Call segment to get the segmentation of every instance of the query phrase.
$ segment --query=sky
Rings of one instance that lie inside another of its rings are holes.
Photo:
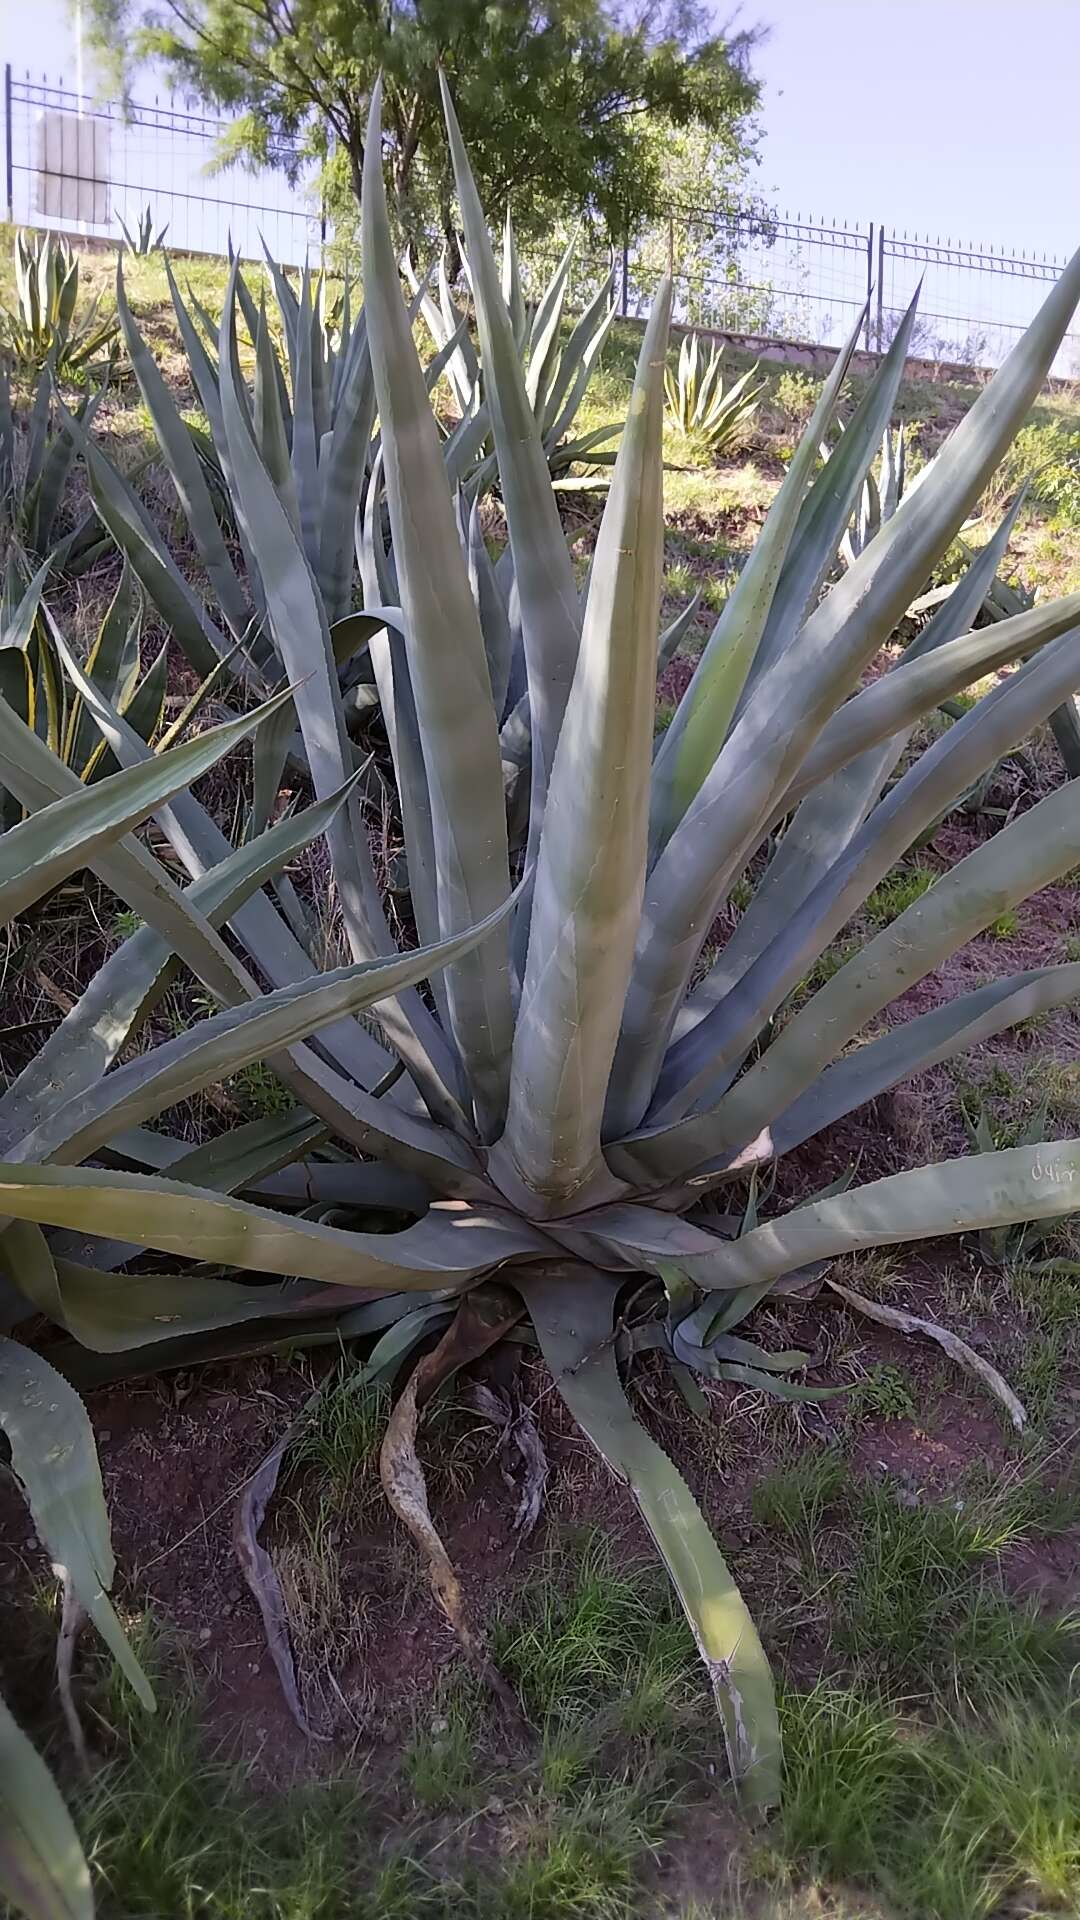
[[[759,186],[781,209],[865,223],[870,220],[943,238],[1064,255],[1080,246],[1080,0],[744,0],[740,22],[760,21],[772,30],[754,60],[765,87]]]

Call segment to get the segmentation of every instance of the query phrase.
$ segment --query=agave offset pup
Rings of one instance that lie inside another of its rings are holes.
[[[732,1771],[750,1805],[779,1797],[780,1741],[770,1668],[733,1578],[681,1475],[633,1414],[624,1373],[631,1354],[648,1347],[678,1368],[799,1398],[809,1355],[767,1350],[744,1329],[757,1304],[836,1256],[871,1246],[1066,1215],[1080,1202],[1080,1139],[1041,1143],[916,1169],[808,1203],[732,1237],[714,1196],[906,1077],[1080,991],[1080,964],[1039,967],[996,980],[853,1046],[866,1026],[992,920],[1080,861],[1078,793],[1063,786],[966,857],[793,1012],[790,996],[849,918],[952,797],[1046,717],[1080,678],[1080,594],[970,632],[1009,533],[1007,520],[909,651],[864,689],[861,678],[969,513],[1040,389],[1080,293],[1080,254],[920,484],[836,584],[820,596],[896,398],[913,308],[824,468],[817,460],[859,331],[857,324],[669,728],[653,743],[662,557],[662,432],[670,286],[662,284],[649,319],[584,603],[580,599],[507,301],[450,101],[445,102],[514,578],[528,726],[521,858],[506,823],[508,688],[495,693],[483,606],[402,294],[381,175],[380,93],[375,89],[366,146],[363,215],[365,318],[381,434],[360,530],[388,522],[398,597],[362,615],[396,776],[419,951],[395,955],[370,857],[326,609],[302,535],[264,459],[235,351],[236,268],[220,326],[217,392],[234,502],[264,590],[266,634],[287,680],[264,710],[231,724],[263,741],[287,713],[309,765],[315,803],[235,848],[183,786],[224,746],[223,728],[154,759],[54,633],[65,668],[124,769],[75,801],[72,773],[0,708],[7,779],[33,814],[2,843],[0,908],[15,914],[77,863],[89,865],[147,924],[114,953],[42,1050],[0,1098],[0,1248],[9,1281],[9,1321],[44,1312],[72,1336],[51,1351],[76,1383],[286,1341],[380,1336],[369,1366],[399,1373],[435,1332],[442,1338],[408,1374],[386,1436],[383,1482],[403,1514],[423,1503],[411,1442],[419,1407],[444,1377],[509,1331],[537,1342],[567,1407],[639,1505],[678,1591],[715,1689]],[[194,1147],[145,1124],[194,1091],[266,1058],[297,1105]],[[324,833],[352,963],[320,975],[297,925],[262,889],[297,848]],[[171,1041],[117,1063],[178,960],[223,1006]],[[950,694],[1015,660],[1025,662],[893,779],[917,720]],[[733,936],[703,977],[698,964],[724,902],[760,848],[772,853]],[[127,828],[152,810],[192,881],[182,891]],[[414,1218],[398,1231],[372,1232],[352,1224],[379,1204]],[[124,1271],[148,1247],[170,1256],[170,1271]],[[441,1597],[465,1626],[448,1564],[440,1563]]]

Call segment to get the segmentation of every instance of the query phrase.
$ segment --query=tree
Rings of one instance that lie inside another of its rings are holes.
[[[453,244],[452,190],[438,118],[438,70],[442,66],[451,82],[485,204],[496,217],[512,199],[517,227],[526,236],[543,231],[555,214],[574,215],[587,209],[619,237],[657,212],[663,159],[649,130],[658,117],[674,127],[698,125],[726,141],[740,158],[752,149],[752,118],[760,90],[749,66],[757,29],[713,31],[700,0],[548,0],[287,0],[90,0],[95,45],[115,65],[118,47],[162,63],[172,80],[238,116],[223,157],[286,166],[297,148],[321,161],[329,187],[359,196],[368,100],[377,71],[385,71],[384,140],[393,211],[405,239],[437,231]]]

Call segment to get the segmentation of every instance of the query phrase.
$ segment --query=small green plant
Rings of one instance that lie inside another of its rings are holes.
[[[776,381],[772,399],[775,408],[797,432],[801,432],[808,423],[820,396],[823,382],[806,371],[796,368],[786,368]]]
[[[940,876],[933,870],[917,865],[910,868],[901,868],[874,889],[865,902],[865,912],[874,926],[885,927],[911,907],[925,895]]]
[[[0,311],[0,334],[8,355],[22,374],[39,371],[48,361],[56,378],[83,378],[96,359],[109,349],[116,335],[115,319],[98,320],[99,295],[83,314],[78,311],[79,259],[67,241],[50,230],[35,237],[20,230],[15,239],[16,306],[12,311]]]
[[[665,391],[669,421],[678,433],[716,457],[738,445],[757,411],[766,382],[752,383],[759,369],[756,364],[725,389],[721,351],[714,346],[702,364],[699,335],[691,333],[683,337],[675,372],[665,369]]]
[[[900,1419],[914,1420],[917,1415],[917,1407],[911,1392],[908,1378],[900,1368],[884,1363],[878,1363],[859,1379],[852,1393],[852,1399],[865,1411],[887,1420]]]

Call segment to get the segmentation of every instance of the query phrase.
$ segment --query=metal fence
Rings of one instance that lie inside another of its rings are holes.
[[[229,240],[245,255],[260,253],[262,237],[277,260],[296,265],[318,248],[326,232],[311,171],[299,149],[280,144],[271,151],[272,166],[256,171],[214,168],[215,156],[228,124],[168,98],[119,104],[97,102],[55,81],[15,73],[9,64],[4,71],[6,213],[13,222],[104,240],[120,239],[119,215],[133,232],[146,205],[150,203],[156,231],[167,224],[169,246],[194,253],[225,254]]]
[[[731,211],[683,205],[621,252],[618,280],[622,312],[639,314],[664,268],[675,272],[677,317],[685,322],[760,337],[826,346],[839,344],[865,305],[864,341],[870,349],[888,344],[920,277],[924,288],[911,352],[926,358],[989,367],[999,363],[1031,318],[1065,261],[902,232],[883,223],[855,223],[779,213],[763,205]],[[15,73],[9,64],[4,73],[4,140],[7,213],[14,222],[114,241],[121,237],[117,215],[132,229],[149,201],[157,229],[167,223],[169,245],[196,253],[223,254],[229,241],[248,257],[260,253],[263,238],[276,258],[295,265],[331,241],[312,172],[299,148],[279,146],[271,154],[272,165],[257,172],[214,165],[228,123],[170,99],[102,105],[48,78]],[[1068,336],[1054,366],[1059,375],[1080,378],[1080,333]],[[612,249],[597,235],[595,267],[606,272]]]

